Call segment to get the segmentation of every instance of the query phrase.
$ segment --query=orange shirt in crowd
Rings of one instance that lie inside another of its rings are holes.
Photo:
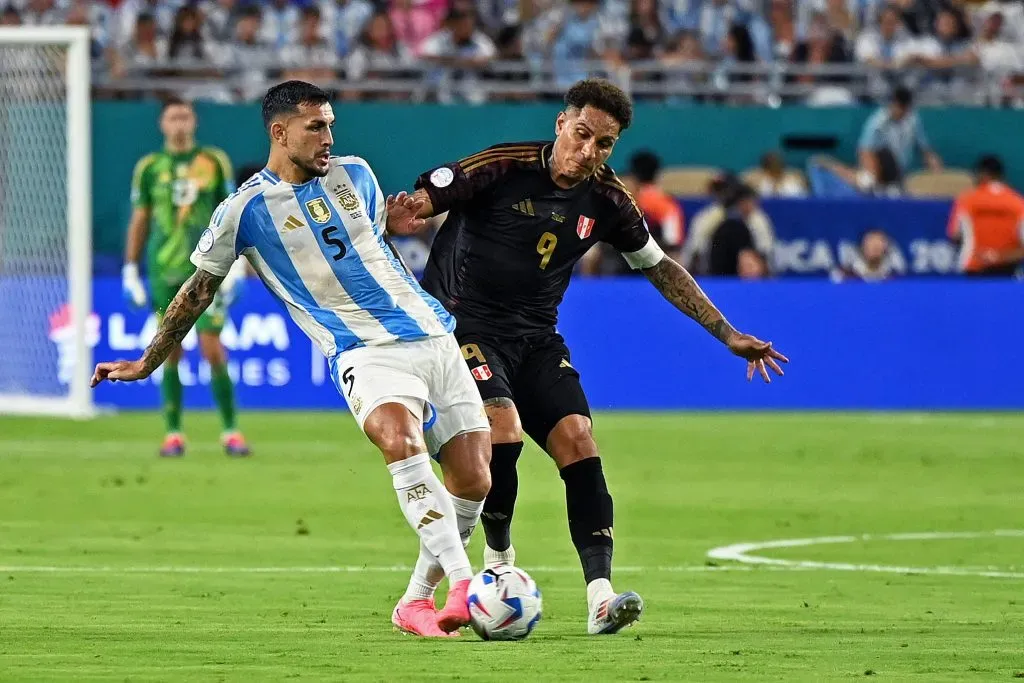
[[[637,204],[653,225],[648,226],[656,233],[656,241],[664,248],[672,248],[677,249],[682,246],[684,235],[683,212],[677,201],[670,195],[655,185],[644,185],[638,189],[635,197]]]
[[[969,272],[984,270],[989,264],[981,256],[987,252],[1005,253],[1020,248],[1024,245],[1024,198],[1002,182],[982,182],[976,187],[961,194],[956,200],[949,220],[948,233],[952,239],[961,241],[960,265],[962,270]]]

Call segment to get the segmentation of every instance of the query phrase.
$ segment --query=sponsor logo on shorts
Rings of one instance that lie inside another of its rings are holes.
[[[493,375],[487,364],[483,364],[472,369],[471,372],[474,377],[477,381],[485,381],[490,379]]]
[[[352,398],[352,407],[354,411],[357,415],[362,413],[363,405],[363,400],[359,396]]]

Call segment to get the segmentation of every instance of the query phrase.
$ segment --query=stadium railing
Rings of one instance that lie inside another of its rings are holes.
[[[725,101],[773,106],[786,103],[837,104],[883,100],[895,84],[914,86],[921,104],[956,104],[976,106],[1024,105],[1024,79],[1013,73],[973,67],[937,70],[925,68],[883,69],[857,64],[731,64],[699,63],[671,65],[653,60],[614,65],[600,61],[559,62],[496,61],[480,69],[450,68],[419,62],[395,68],[372,68],[372,77],[356,80],[344,79],[344,67],[326,70],[335,76],[319,81],[328,90],[359,95],[402,95],[414,101],[434,100],[477,101],[511,98],[559,97],[576,78],[594,75],[607,77],[638,98]],[[222,96],[237,100],[251,99],[260,79],[270,82],[293,67],[274,59],[240,64],[182,60],[158,66],[128,66],[119,77],[100,70],[94,74],[94,85],[101,94],[132,95],[164,90],[219,89]]]

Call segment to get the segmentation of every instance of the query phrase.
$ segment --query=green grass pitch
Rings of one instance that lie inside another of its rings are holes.
[[[341,409],[335,413],[245,413],[242,423],[257,455],[249,461],[232,461],[220,454],[214,415],[187,414],[190,451],[180,462],[155,458],[162,425],[156,414],[128,414],[82,423],[37,419],[0,419],[0,681],[94,681],[475,680],[543,681],[844,680],[997,681],[1024,677],[1024,538],[1010,534],[936,538],[871,539],[750,551],[753,555],[804,562],[924,568],[925,572],[901,572],[754,566],[707,558],[710,549],[737,543],[843,535],[1024,529],[1024,417],[1012,415],[598,414],[595,427],[616,507],[616,588],[639,591],[648,604],[642,623],[614,637],[586,637],[582,578],[568,537],[562,484],[547,457],[530,445],[520,463],[521,490],[514,532],[521,566],[533,574],[545,595],[544,617],[532,637],[522,643],[484,643],[468,632],[450,641],[422,641],[393,632],[389,618],[416,554],[417,542],[401,516],[380,458]],[[471,546],[471,559],[480,564],[481,533]]]

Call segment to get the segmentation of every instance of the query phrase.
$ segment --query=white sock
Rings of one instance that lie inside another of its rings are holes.
[[[429,456],[424,453],[388,465],[401,508],[407,520],[419,536],[422,544],[438,561],[444,572],[452,582],[471,578],[472,572],[470,563],[460,539],[455,510],[451,498],[431,468]]]
[[[610,597],[614,597],[615,593],[609,580],[601,578],[591,581],[587,586],[587,597],[588,607],[591,611],[601,601]]]
[[[428,599],[432,597],[437,586],[445,575],[441,566],[421,541],[419,555],[404,598],[406,600]],[[472,501],[449,494],[455,511],[456,519],[463,547],[467,547],[478,521],[483,507],[483,501]]]

